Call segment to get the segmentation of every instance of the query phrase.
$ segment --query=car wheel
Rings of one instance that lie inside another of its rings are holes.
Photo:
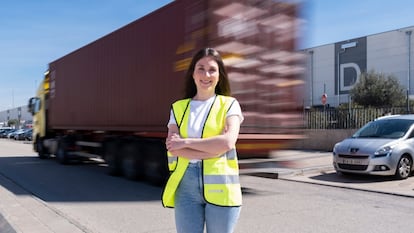
[[[398,179],[405,179],[410,175],[413,163],[413,162],[409,156],[407,155],[402,155],[399,161],[398,162],[396,171],[395,176]]]

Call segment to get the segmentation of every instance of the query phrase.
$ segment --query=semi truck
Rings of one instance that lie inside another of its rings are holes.
[[[258,0],[232,1],[228,0],[177,0],[116,30],[50,63],[35,96],[29,99],[28,110],[33,116],[33,148],[41,159],[52,157],[64,165],[80,158],[98,158],[104,161],[110,174],[124,176],[130,179],[143,179],[155,184],[163,184],[169,175],[165,144],[171,103],[183,97],[184,76],[193,54],[202,47],[213,47],[221,53],[228,72],[233,96],[239,100],[245,117],[236,146],[240,157],[265,156],[271,151],[285,147],[290,141],[302,138],[301,129],[302,124],[301,112],[303,77],[302,55],[296,49],[300,24],[299,12],[300,6],[292,1]]]

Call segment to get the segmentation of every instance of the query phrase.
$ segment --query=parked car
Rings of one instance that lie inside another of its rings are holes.
[[[4,136],[10,129],[1,129],[0,132],[0,138],[3,138]]]
[[[31,128],[27,130],[24,134],[24,140],[32,141],[32,139],[33,129]]]
[[[17,129],[13,129],[5,133],[4,138],[13,138],[13,134],[17,131]]]
[[[25,131],[22,129],[16,129],[18,130],[11,131],[7,134],[7,138],[10,139],[15,139],[15,135],[20,133]]]
[[[413,171],[414,145],[414,115],[394,115],[381,117],[366,124],[351,137],[344,140],[336,144],[333,149],[333,163],[335,170],[339,173],[351,173],[381,175],[393,175],[399,179],[406,179]]]
[[[0,138],[7,138],[8,133],[12,132],[14,129],[3,129],[1,130],[0,131]]]
[[[14,139],[17,140],[30,140],[28,139],[27,138],[29,133],[31,137],[32,131],[32,129],[30,128],[25,128],[27,129],[22,129],[15,132],[14,135]]]

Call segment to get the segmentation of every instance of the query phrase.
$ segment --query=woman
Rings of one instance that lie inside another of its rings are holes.
[[[167,207],[174,207],[177,232],[182,233],[202,233],[205,225],[208,233],[221,233],[232,232],[238,219],[242,202],[237,159],[235,146],[243,118],[238,101],[230,96],[230,87],[227,74],[222,60],[218,52],[211,48],[204,48],[194,55],[186,76],[185,98],[173,104],[168,125],[168,136],[166,140],[166,145],[169,156],[169,165],[172,172],[163,194],[163,205]]]

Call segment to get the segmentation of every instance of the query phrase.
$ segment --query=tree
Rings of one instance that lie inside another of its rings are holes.
[[[401,86],[398,80],[395,76],[391,75],[386,75],[382,73],[376,73],[373,69],[369,72],[365,72],[361,74],[358,82],[350,91],[350,95],[352,99],[356,104],[361,105],[365,107],[381,107],[402,106],[406,98],[405,93],[405,88]]]
[[[18,125],[19,121],[16,119],[10,119],[7,124],[9,125],[7,126],[14,126]]]

